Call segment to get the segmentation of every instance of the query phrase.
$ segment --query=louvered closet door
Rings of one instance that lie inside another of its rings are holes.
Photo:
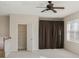
[[[26,29],[27,31],[26,25],[19,24],[18,27],[18,49],[21,50],[25,50],[26,48],[27,35],[26,33],[27,33]]]

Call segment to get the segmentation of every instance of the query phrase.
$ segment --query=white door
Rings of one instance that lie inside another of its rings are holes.
[[[11,43],[10,43],[12,39],[7,39],[9,40],[5,40],[5,56],[6,58],[11,51],[12,51],[11,48]]]

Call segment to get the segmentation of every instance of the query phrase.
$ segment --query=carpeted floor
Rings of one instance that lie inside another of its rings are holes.
[[[12,52],[6,57],[11,58],[79,58],[79,55],[73,53],[69,51],[62,49],[44,49],[42,50],[35,51],[31,52],[23,51],[16,52]]]

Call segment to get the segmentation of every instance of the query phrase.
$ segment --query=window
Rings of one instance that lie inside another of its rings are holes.
[[[79,21],[78,20],[74,20],[69,22],[68,21],[67,28],[67,39],[70,40],[75,41],[79,41]]]

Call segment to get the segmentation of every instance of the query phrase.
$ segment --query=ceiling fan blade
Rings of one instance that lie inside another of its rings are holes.
[[[45,7],[35,7],[38,8],[47,8]]]
[[[46,10],[42,10],[41,12],[48,11],[48,9],[44,9]]]
[[[53,9],[51,10],[55,13],[57,13],[57,11]]]
[[[53,7],[53,9],[64,9],[64,7]]]

